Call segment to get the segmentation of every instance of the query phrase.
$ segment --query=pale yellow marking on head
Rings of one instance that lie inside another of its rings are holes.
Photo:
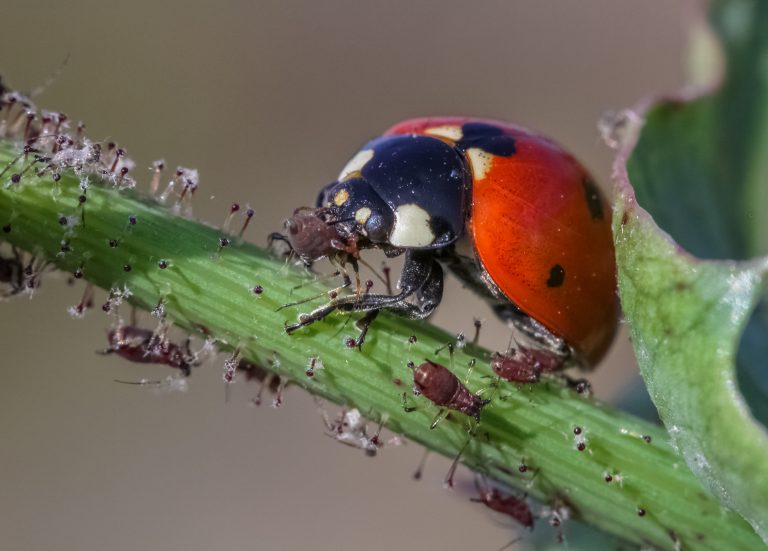
[[[435,236],[429,224],[430,218],[429,213],[419,206],[415,204],[405,204],[398,207],[395,212],[395,221],[393,229],[389,239],[390,243],[397,247],[424,247],[432,244],[435,238]]]
[[[354,216],[357,223],[364,225],[372,213],[371,209],[367,207],[362,207],[356,211]]]
[[[341,189],[335,195],[333,200],[335,205],[341,207],[349,198],[349,193],[347,189]]]
[[[461,126],[453,125],[446,125],[442,126],[434,127],[425,130],[425,133],[431,135],[448,139],[454,141],[460,141],[463,137],[463,132]]]
[[[370,149],[366,149],[358,152],[344,167],[338,177],[338,181],[343,181],[351,177],[359,174],[363,168],[374,156],[374,150]]]
[[[493,155],[479,148],[470,148],[465,151],[471,163],[473,174],[475,180],[481,180],[485,178],[491,167],[493,162]]]

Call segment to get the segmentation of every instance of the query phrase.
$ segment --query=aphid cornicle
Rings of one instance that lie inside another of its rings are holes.
[[[459,379],[445,367],[429,360],[413,368],[413,373],[415,389],[421,394],[437,405],[458,411],[479,420],[481,410],[488,402],[469,391]]]
[[[609,206],[585,168],[552,140],[516,125],[490,120],[455,117],[404,120],[362,147],[344,167],[336,180],[321,190],[315,209],[305,208],[291,220],[302,223],[302,231],[285,236],[307,263],[328,255],[357,256],[362,249],[377,248],[389,256],[406,256],[396,295],[358,293],[335,298],[285,328],[290,332],[312,323],[337,310],[345,312],[386,309],[415,319],[430,316],[442,299],[444,265],[492,304],[494,311],[539,348],[549,352],[561,368],[567,365],[592,366],[603,357],[614,337],[618,315],[615,266]]]

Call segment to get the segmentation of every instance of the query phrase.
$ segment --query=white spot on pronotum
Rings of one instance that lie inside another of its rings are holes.
[[[359,224],[364,225],[372,213],[371,209],[367,207],[362,207],[355,212],[355,221]]]
[[[338,180],[342,181],[360,172],[363,168],[374,156],[374,150],[370,149],[366,149],[358,152],[344,167],[339,175]]]
[[[431,135],[448,139],[453,141],[457,141],[461,140],[463,136],[463,132],[461,127],[457,125],[445,125],[426,129],[424,133]]]
[[[466,152],[467,156],[469,157],[472,168],[473,174],[475,180],[481,180],[485,178],[491,167],[493,162],[493,155],[479,148],[469,148]]]
[[[405,204],[398,207],[395,212],[395,220],[394,227],[390,236],[390,243],[397,247],[424,247],[430,245],[434,241],[435,236],[429,224],[430,216],[424,209],[415,204]]]

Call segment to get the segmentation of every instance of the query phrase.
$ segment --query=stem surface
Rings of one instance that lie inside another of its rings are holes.
[[[17,161],[0,179],[0,239],[45,258],[70,274],[81,269],[83,278],[106,290],[127,286],[133,294],[129,302],[151,311],[162,298],[167,318],[192,333],[213,335],[222,349],[241,348],[242,355],[317,395],[344,406],[356,407],[368,418],[451,458],[466,443],[470,420],[455,412],[431,431],[430,425],[439,409],[423,397],[413,396],[409,359],[420,364],[426,357],[449,366],[448,352],[434,353],[455,337],[426,323],[406,320],[383,313],[376,320],[362,351],[345,346],[345,340],[357,334],[347,317],[338,314],[289,336],[282,327],[305,306],[275,312],[281,304],[327,291],[322,283],[307,282],[307,275],[293,271],[258,248],[230,237],[230,245],[220,248],[221,231],[174,214],[151,199],[90,180],[85,206],[80,206],[80,177],[66,170],[57,184],[48,174],[38,178],[34,169],[25,171],[18,185],[10,179],[32,161],[20,157],[16,144],[0,141],[0,168]],[[740,517],[723,509],[701,485],[669,444],[664,430],[569,390],[556,380],[520,386],[503,381],[493,389],[488,350],[469,344],[454,354],[453,370],[475,393],[481,389],[492,399],[461,459],[471,470],[525,491],[550,507],[568,507],[570,515],[634,543],[665,549],[756,549],[763,543]],[[416,410],[407,414],[403,407],[403,394]],[[305,372],[315,358],[314,377]],[[477,364],[469,375],[469,363],[473,358]],[[290,291],[298,284],[305,284],[298,293]],[[415,335],[418,341],[409,345],[409,336]],[[70,250],[62,253],[62,241]]]

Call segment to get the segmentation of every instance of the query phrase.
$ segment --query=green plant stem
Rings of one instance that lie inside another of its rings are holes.
[[[221,231],[170,213],[167,209],[146,198],[91,181],[84,207],[79,206],[79,178],[66,171],[58,183],[27,170],[19,184],[10,184],[11,169],[0,179],[0,226],[11,226],[0,238],[51,261],[59,269],[70,272],[82,270],[83,278],[104,289],[129,287],[132,304],[152,310],[162,298],[168,318],[191,333],[214,335],[221,349],[241,348],[243,356],[271,369],[294,384],[336,403],[358,408],[365,416],[443,455],[453,457],[466,442],[470,420],[456,412],[431,431],[430,425],[439,409],[423,397],[412,396],[412,375],[405,363],[430,358],[448,365],[447,352],[434,352],[453,337],[426,323],[409,321],[383,313],[376,321],[362,352],[345,346],[344,340],[357,332],[345,316],[339,315],[288,336],[282,326],[303,307],[275,312],[281,304],[327,290],[322,283],[307,283],[307,275],[290,270],[258,248],[231,238],[231,244],[218,250]],[[493,402],[484,409],[476,434],[462,455],[462,462],[474,471],[525,491],[549,506],[566,505],[573,516],[631,542],[661,549],[754,549],[763,545],[743,519],[725,510],[701,486],[669,444],[664,430],[570,391],[556,380],[521,387],[503,381],[492,390],[487,351],[469,344],[454,355],[454,372],[464,380],[471,358],[478,362],[467,383],[475,391],[485,388]],[[4,167],[19,155],[17,146],[0,141],[0,167]],[[304,373],[313,357],[323,365],[311,378]],[[403,407],[403,393],[416,410],[408,414]],[[300,283],[306,284],[298,298],[290,289]],[[61,253],[62,240],[68,243],[70,251]],[[261,295],[252,292],[256,284],[263,288]],[[417,335],[417,343],[407,343],[410,335]],[[161,259],[169,264],[164,270],[158,266]],[[526,473],[518,470],[522,462],[528,466]],[[127,223],[135,215],[136,225]]]

